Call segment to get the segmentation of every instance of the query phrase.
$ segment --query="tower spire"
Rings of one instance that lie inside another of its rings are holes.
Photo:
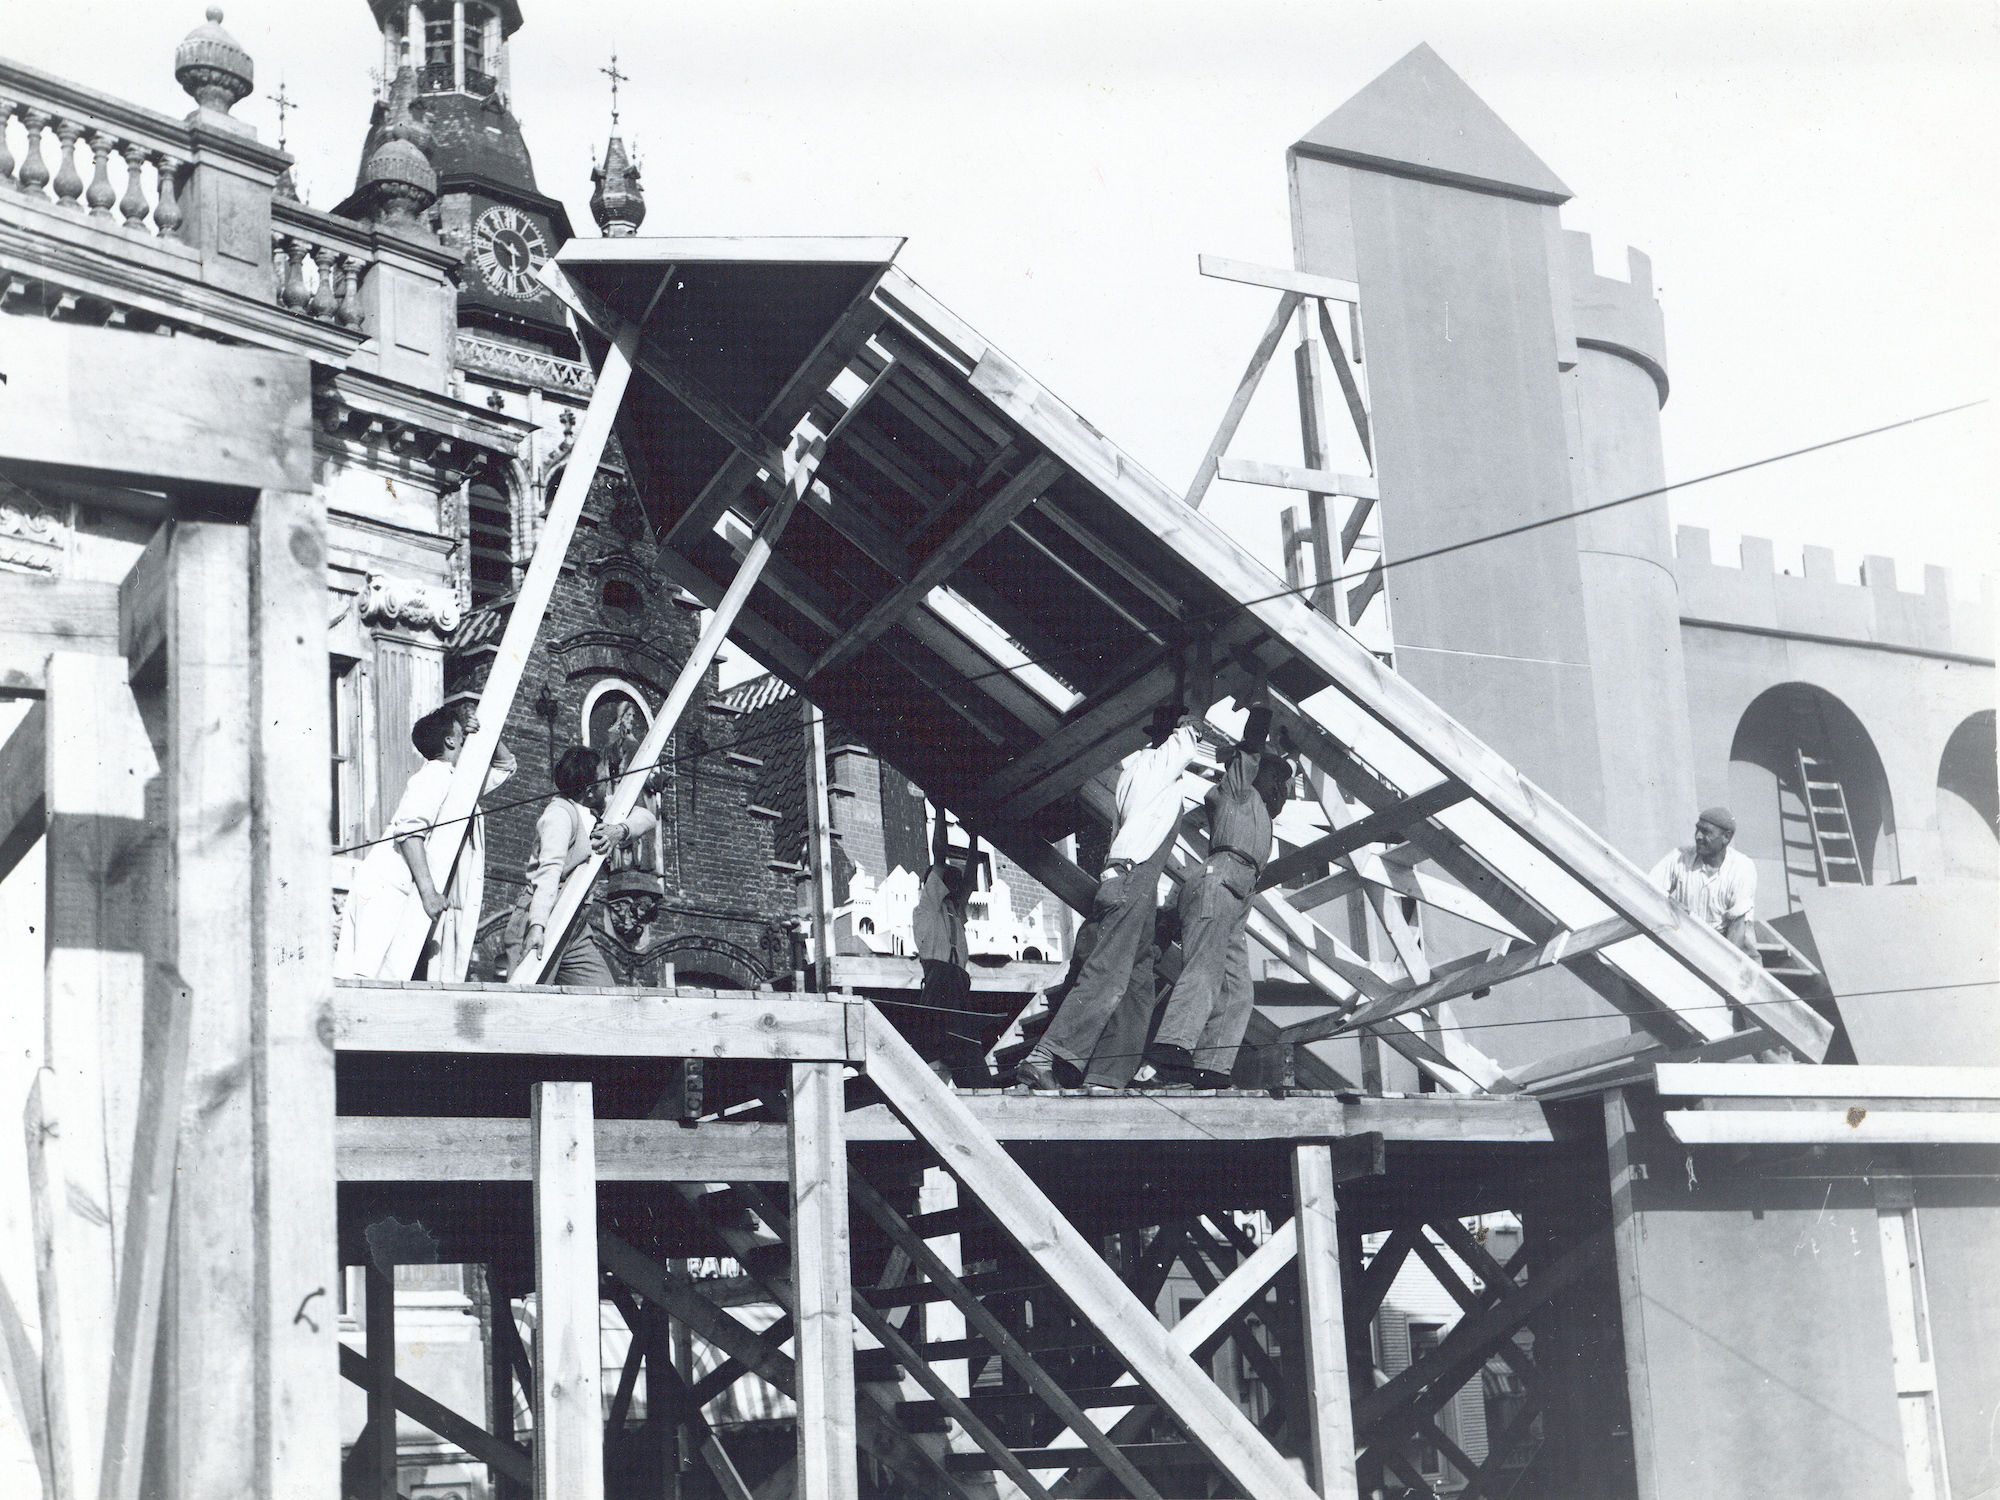
[[[639,169],[629,158],[620,133],[618,95],[620,83],[630,78],[619,69],[615,47],[608,66],[598,69],[611,81],[611,129],[602,166],[592,168],[594,189],[590,202],[591,211],[605,237],[623,237],[635,235],[646,213]]]
[[[619,70],[617,53],[614,47],[611,53],[609,65],[598,70],[610,79],[611,87],[611,124],[613,136],[617,134],[620,116],[618,97],[619,86],[621,82],[630,80],[628,75]]]

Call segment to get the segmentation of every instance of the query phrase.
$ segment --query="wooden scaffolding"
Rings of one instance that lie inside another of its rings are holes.
[[[32,1129],[43,1351],[37,1359],[4,1297],[9,1375],[57,1495],[308,1496],[394,1495],[398,1411],[485,1462],[505,1493],[589,1498],[646,1454],[659,1495],[678,1441],[722,1496],[974,1495],[994,1472],[1028,1495],[1349,1497],[1387,1473],[1427,1488],[1410,1454],[1451,1441],[1434,1414],[1493,1359],[1521,1375],[1520,1432],[1581,1433],[1616,1358],[1579,1299],[1610,1296],[1602,1132],[1545,1102],[1684,1062],[1777,1049],[1816,1062],[1829,1025],[1730,945],[1683,919],[1637,870],[894,267],[895,241],[577,241],[548,276],[570,305],[599,381],[491,672],[430,856],[448,875],[600,454],[615,431],[674,576],[716,613],[609,809],[628,808],[723,637],[730,635],[1071,905],[1087,910],[1094,882],[1059,845],[1109,810],[1108,777],[1199,642],[1225,694],[1267,679],[1320,823],[1266,870],[1249,930],[1324,1006],[1280,1042],[1365,1032],[1421,1069],[1434,1093],[1380,1098],[1302,1049],[1269,1094],[1120,1100],[956,1094],[868,1001],[820,987],[789,995],[541,987],[331,982],[322,523],[309,487],[304,363],[227,349],[205,354],[273,440],[184,475],[138,453],[93,457],[91,468],[140,478],[159,532],[121,588],[5,583],[6,683],[42,701],[4,748],[0,849],[49,848],[48,1051]],[[420,1210],[438,1258],[490,1266],[496,1392],[487,1414],[454,1413],[398,1378],[384,1221]],[[1442,1009],[1561,967],[1632,1027],[1616,1041],[1504,1068]],[[1367,1321],[1409,1255],[1428,1263],[1467,1315],[1429,1356],[1378,1385]],[[755,1474],[707,1429],[703,1405],[751,1373],[796,1401],[796,1452]],[[694,1056],[735,1072],[746,1108],[687,1127],[660,1098],[659,1060]],[[754,1332],[674,1262],[726,1253],[783,1313]],[[1531,1197],[1533,1232],[1502,1265],[1459,1221]],[[341,1264],[369,1266],[366,1352],[335,1347]],[[1368,904],[1388,941],[1373,959],[1310,914],[1343,894]],[[607,1295],[636,1334],[605,1422],[597,1329]],[[1277,1396],[1254,1416],[1212,1378],[1225,1339]],[[336,1396],[342,1375],[368,1390],[370,1425],[341,1468]],[[1480,934],[1458,954],[1421,940],[1406,901]],[[1353,287],[1268,272],[1290,315],[1302,295],[1356,304]],[[1485,1494],[1522,1444],[1497,1433],[1491,1458],[1451,1460]],[[1206,1293],[1169,1329],[1154,1308],[1176,1267]],[[728,1358],[691,1383],[670,1353],[688,1332]],[[516,1337],[510,1299],[536,1292],[533,1349]],[[578,913],[593,864],[568,883],[552,931]],[[651,1398],[642,1437],[625,1424],[641,1370]],[[533,1394],[532,1442],[514,1429],[514,1384]],[[1557,1440],[1547,1464],[1589,1458]],[[1177,859],[1205,852],[1189,825]]]

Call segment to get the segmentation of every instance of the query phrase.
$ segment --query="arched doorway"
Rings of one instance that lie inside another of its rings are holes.
[[[1753,700],[1739,721],[1731,749],[1730,780],[1732,807],[1740,823],[1735,846],[1759,864],[1761,908],[1767,915],[1799,907],[1803,890],[1830,883],[1887,883],[1900,878],[1891,797],[1880,757],[1860,720],[1837,697],[1812,684],[1793,682],[1770,688]]]
[[[1993,880],[2000,877],[2000,762],[1996,761],[1996,713],[1991,709],[1968,716],[1952,733],[1941,756],[1937,778],[1938,826],[1941,857],[1945,874]]]

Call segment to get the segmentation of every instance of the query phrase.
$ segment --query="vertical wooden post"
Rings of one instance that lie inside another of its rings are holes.
[[[250,1012],[256,1214],[255,1240],[259,1335],[255,1443],[260,1493],[336,1500],[339,1468],[336,1211],[331,993],[332,938],[326,895],[332,883],[327,832],[330,809],[324,523],[319,503],[311,493],[266,492],[258,502],[250,527],[252,756],[251,791],[253,990]]]
[[[832,844],[827,769],[827,748],[824,717],[820,710],[801,695],[806,746],[806,805],[808,832],[807,859],[811,882],[811,913],[813,948],[815,956],[813,988],[824,993],[831,990],[832,913],[834,905]]]
[[[182,1116],[169,1291],[169,1408],[162,1413],[167,1491],[179,1500],[232,1500],[259,1492],[255,1448],[245,1423],[259,1409],[257,1352],[262,1332],[253,1246],[256,1211],[252,1093],[252,921],[250,629],[248,528],[240,524],[177,520],[168,548],[166,588],[169,889],[172,905],[166,959],[182,974],[192,1000],[187,1095]]]
[[[789,1146],[793,1274],[796,1297],[798,1500],[857,1500],[856,1421],[842,1065],[836,1063],[792,1064],[788,1138]]]
[[[1331,1147],[1323,1143],[1294,1147],[1293,1175],[1299,1243],[1298,1256],[1309,1423],[1319,1495],[1325,1500],[1351,1500],[1358,1494],[1346,1330],[1342,1299],[1340,1250]]]
[[[592,1085],[582,1082],[550,1082],[533,1086],[534,1214],[537,1302],[535,1334],[535,1467],[537,1500],[601,1500],[604,1494],[600,1332]]]
[[[397,1416],[395,1404],[396,1360],[395,1301],[393,1267],[384,1269],[371,1261],[364,1271],[365,1298],[364,1315],[368,1371],[366,1436],[372,1444],[363,1472],[366,1500],[396,1500],[399,1495],[397,1467]]]

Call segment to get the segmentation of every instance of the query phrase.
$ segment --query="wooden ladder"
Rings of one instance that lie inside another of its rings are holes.
[[[1836,780],[1824,779],[1826,762],[1797,749],[1794,754],[1800,791],[1822,886],[1837,883],[1866,884],[1866,877],[1861,863],[1842,784]]]

